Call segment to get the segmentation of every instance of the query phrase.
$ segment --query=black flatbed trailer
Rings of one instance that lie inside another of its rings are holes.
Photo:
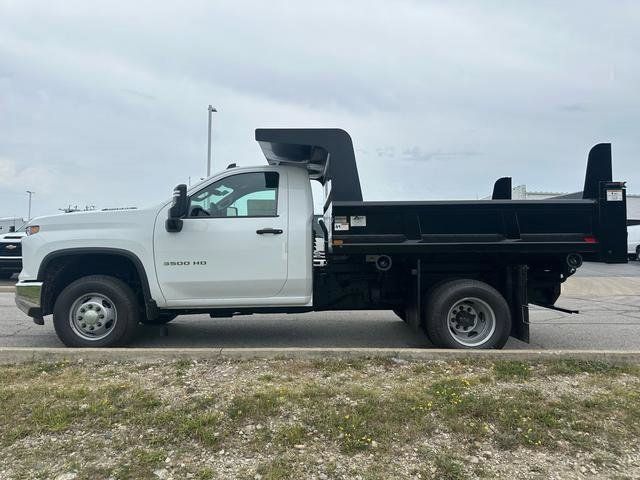
[[[492,200],[418,201],[363,202],[351,139],[345,131],[326,129],[256,130],[256,137],[270,163],[306,164],[312,178],[325,185],[326,197],[323,224],[326,265],[314,269],[314,310],[391,309],[415,329],[423,328],[435,345],[456,348],[501,348],[509,335],[529,342],[528,303],[554,308],[561,291],[560,285],[576,271],[584,260],[613,263],[626,263],[626,195],[624,182],[613,182],[610,144],[597,144],[589,153],[582,199],[511,200],[511,181],[507,176],[496,181]],[[491,316],[494,330],[487,328]]]

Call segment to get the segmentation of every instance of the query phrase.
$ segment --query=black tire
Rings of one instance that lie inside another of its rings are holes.
[[[636,260],[639,261],[640,261],[640,247],[639,245],[636,249]]]
[[[54,308],[53,321],[56,332],[59,338],[67,347],[104,347],[123,346],[128,344],[135,334],[141,315],[141,309],[135,294],[127,284],[120,280],[113,277],[102,275],[91,275],[79,279],[66,286],[56,300]],[[74,303],[81,297],[91,293],[103,294],[112,301],[117,312],[117,318],[112,329],[105,337],[98,340],[89,340],[82,337],[72,328],[70,320],[70,311]]]
[[[175,319],[179,315],[171,313],[160,313],[159,316],[154,319],[142,319],[141,322],[146,325],[161,325],[166,324],[170,322]]]
[[[425,303],[426,307],[424,312],[425,329],[428,337],[435,346],[443,348],[466,349],[472,348],[479,349],[499,349],[503,347],[509,338],[511,327],[511,315],[509,306],[503,296],[494,288],[483,282],[467,279],[459,279],[446,282],[433,289]],[[456,304],[466,298],[477,299],[486,304],[492,310],[495,328],[486,333],[487,337],[481,344],[470,346],[460,342],[456,337],[449,325],[449,313]]]

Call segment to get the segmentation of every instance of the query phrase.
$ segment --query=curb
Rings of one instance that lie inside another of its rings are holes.
[[[85,361],[147,362],[170,361],[181,359],[198,360],[233,359],[303,359],[307,360],[338,359],[395,358],[409,361],[438,361],[471,360],[494,361],[498,360],[541,361],[561,360],[565,359],[625,364],[640,363],[640,351],[550,350],[458,350],[436,349],[352,348],[156,348],[114,348],[110,349],[94,348],[41,348],[19,347],[0,347],[0,364],[32,362]]]

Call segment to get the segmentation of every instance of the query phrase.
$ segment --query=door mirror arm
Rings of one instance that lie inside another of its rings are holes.
[[[172,205],[168,212],[168,217],[165,224],[165,227],[168,232],[181,232],[183,225],[183,218],[188,215],[189,201],[187,194],[187,186],[184,184],[179,184],[174,188]]]

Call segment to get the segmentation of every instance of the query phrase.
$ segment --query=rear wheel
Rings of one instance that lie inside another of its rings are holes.
[[[69,285],[60,293],[55,303],[53,321],[57,335],[64,344],[71,347],[108,347],[128,344],[135,333],[140,316],[140,309],[136,296],[130,287],[122,281],[113,277],[97,275],[80,278]]]
[[[639,261],[640,261],[640,244],[637,248],[636,246],[636,260]]]
[[[495,289],[486,283],[474,280],[454,280],[445,283],[434,289],[427,301],[425,312],[425,324],[428,337],[436,346],[445,348],[476,349],[489,349],[502,348],[508,339],[511,328],[511,318],[509,306],[503,296]]]

